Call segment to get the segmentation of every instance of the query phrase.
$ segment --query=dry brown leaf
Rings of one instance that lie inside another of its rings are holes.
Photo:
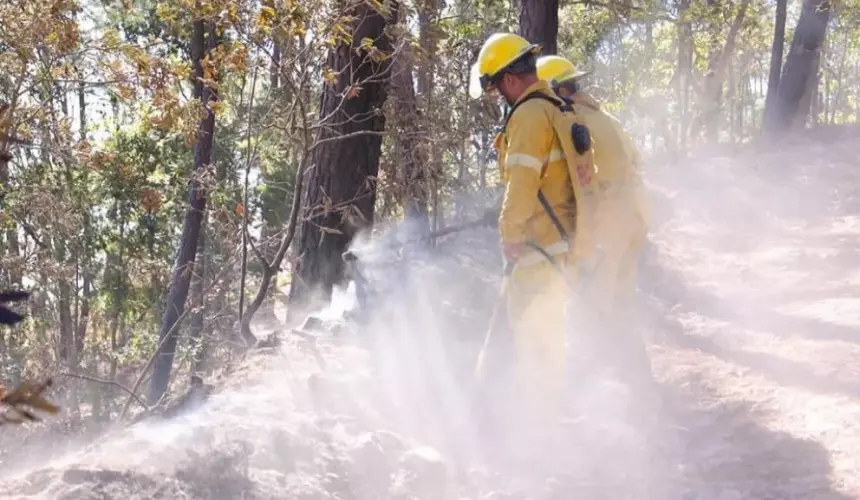
[[[345,96],[346,94],[346,99],[352,99],[358,97],[362,89],[360,86],[355,85],[351,85],[347,90]]]
[[[51,414],[57,414],[61,409],[41,396],[51,385],[53,380],[49,379],[41,384],[29,382],[24,382],[10,392],[2,392],[0,399],[0,406],[4,411],[0,415],[0,424],[9,423],[18,424],[28,421],[40,421],[40,418],[31,410],[37,410]]]

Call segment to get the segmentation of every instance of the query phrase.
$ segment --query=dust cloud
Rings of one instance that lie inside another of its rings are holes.
[[[703,156],[681,165],[649,165],[646,175],[654,206],[654,224],[641,271],[637,331],[646,334],[664,404],[647,415],[633,411],[638,395],[608,378],[589,385],[587,417],[573,422],[541,456],[518,454],[505,444],[522,430],[512,426],[492,427],[472,402],[471,371],[496,297],[501,265],[494,232],[483,228],[445,240],[434,253],[409,252],[409,260],[388,235],[381,244],[363,240],[353,247],[370,288],[362,291],[356,283],[336,292],[333,302],[297,335],[281,324],[259,326],[279,332],[280,346],[253,353],[219,385],[204,406],[170,420],[152,419],[107,432],[37,465],[14,469],[3,464],[2,498],[79,500],[103,498],[296,499],[693,499],[805,498],[832,500],[860,498],[859,450],[860,367],[860,153],[854,136],[827,143],[799,140],[779,149],[745,152],[736,157]],[[366,292],[372,313],[359,309],[359,294]],[[511,406],[494,409],[496,418],[517,413]]]

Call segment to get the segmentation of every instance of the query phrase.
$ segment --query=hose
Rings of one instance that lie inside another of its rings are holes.
[[[574,285],[570,280],[567,274],[557,260],[538,244],[527,240],[524,244],[541,254],[547,260],[554,270],[560,274],[571,292],[578,294],[582,292],[593,277],[594,272],[601,263],[605,257],[605,251],[598,246],[597,250],[600,256],[595,265],[591,267],[588,277],[584,276],[580,281],[579,286]]]

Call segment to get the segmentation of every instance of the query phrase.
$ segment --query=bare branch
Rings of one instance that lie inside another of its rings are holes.
[[[252,117],[257,77],[257,67],[255,66],[252,78],[247,117],[248,122],[246,138],[247,140],[248,154],[245,167],[245,174],[243,190],[242,225],[243,223],[242,240],[242,254],[239,299],[239,315],[240,321],[244,314],[245,290],[245,285],[247,277],[248,232],[248,200],[249,180],[252,160],[255,152],[251,146],[252,122]]]
[[[252,251],[259,261],[261,266],[265,269],[270,269],[271,265],[262,253],[257,246],[253,237],[249,233],[248,228],[249,227],[245,226],[244,231],[246,235],[247,240]]]
[[[253,342],[256,338],[250,330],[250,323],[254,315],[265,299],[272,277],[280,270],[281,264],[295,236],[301,204],[305,173],[314,145],[311,145],[310,129],[307,122],[307,115],[304,103],[301,99],[297,99],[300,110],[300,114],[303,124],[302,128],[304,143],[304,151],[297,172],[294,186],[293,199],[287,229],[274,258],[268,267],[264,267],[262,279],[255,297],[249,306],[240,326],[243,339],[248,343]],[[288,78],[284,83],[290,86],[295,95],[300,95],[292,82]]]
[[[45,250],[50,250],[50,248],[36,235],[35,230],[31,225],[23,221],[16,219],[19,224],[27,235],[31,237],[36,244],[41,248]]]
[[[190,308],[185,308],[183,312],[178,318],[176,323],[164,338],[159,343],[156,347],[153,353],[140,373],[130,391],[135,394],[144,380],[156,358],[163,343],[172,335],[174,330],[181,324],[185,317],[190,312]],[[214,287],[220,283],[220,279],[233,264],[237,256],[233,254],[226,265],[222,268],[218,279],[213,279],[209,284],[204,291],[204,295],[208,294]],[[123,421],[131,405],[132,398],[130,397],[126,402],[118,419]]]
[[[377,131],[365,130],[363,131],[358,131],[333,137],[318,139],[313,146],[313,150],[314,149],[324,143],[337,141],[340,140],[344,140],[356,137],[372,135],[373,136],[382,136],[386,135],[386,131]]]
[[[60,375],[66,377],[75,378],[99,383],[105,385],[109,385],[117,387],[130,395],[130,397],[136,401],[146,410],[150,409],[142,399],[137,394],[127,387],[115,381],[107,380],[94,377],[82,374],[65,372],[61,372]]]

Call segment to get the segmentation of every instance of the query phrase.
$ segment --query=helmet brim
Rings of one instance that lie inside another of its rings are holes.
[[[594,71],[584,71],[580,72],[575,72],[571,74],[564,74],[557,78],[553,80],[558,83],[563,83],[569,81],[577,81],[587,76],[591,75]]]
[[[482,76],[479,74],[478,63],[476,62],[471,67],[469,81],[469,94],[472,99],[479,99],[488,88],[481,84]],[[514,57],[511,61],[512,64],[527,54],[537,55],[542,51],[543,47],[539,44],[531,44]],[[496,74],[503,72],[507,66],[499,70]]]
[[[481,80],[478,68],[478,63],[476,62],[471,66],[469,82],[469,94],[472,99],[479,99],[484,91],[481,84]]]

